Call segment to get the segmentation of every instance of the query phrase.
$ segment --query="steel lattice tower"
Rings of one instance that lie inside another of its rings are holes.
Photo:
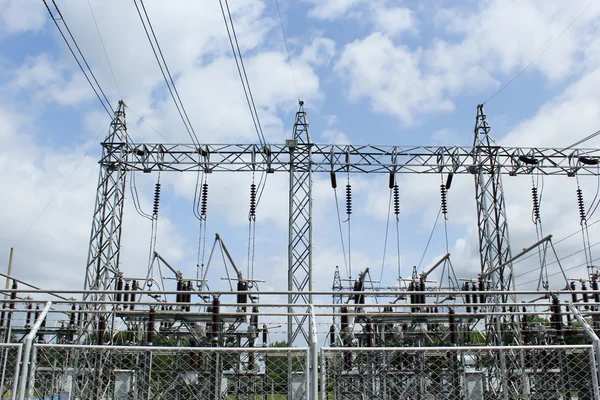
[[[122,227],[123,208],[125,199],[126,177],[126,162],[128,145],[127,140],[128,136],[125,117],[125,104],[120,100],[111,123],[109,132],[102,144],[102,157],[100,161],[100,169],[90,240],[85,280],[84,285],[84,290],[110,290],[114,279],[119,273],[120,246]],[[84,300],[92,300],[101,301],[105,300],[107,295],[103,294],[92,294],[84,293]]]
[[[312,291],[313,284],[312,279],[312,173],[311,169],[312,153],[312,146],[304,104],[300,100],[293,130],[293,138],[287,141],[290,153],[289,213],[288,276],[288,290],[297,292]],[[287,332],[289,345],[292,345],[300,334],[307,343],[309,341],[306,311],[302,310],[303,316],[296,316],[294,307],[289,307],[288,324]],[[288,295],[288,302],[299,306],[312,304],[312,294],[297,293]]]

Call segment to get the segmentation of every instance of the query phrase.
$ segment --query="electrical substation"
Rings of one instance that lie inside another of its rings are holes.
[[[83,289],[59,290],[34,286],[9,274],[0,275],[7,279],[0,319],[1,399],[136,399],[351,400],[398,399],[425,400],[600,399],[599,378],[600,346],[600,269],[595,263],[588,222],[600,200],[580,187],[579,177],[600,177],[600,149],[503,147],[496,143],[482,104],[474,108],[475,121],[471,146],[338,145],[313,143],[304,103],[299,101],[286,143],[268,144],[260,133],[257,144],[206,144],[191,135],[192,143],[136,143],[127,130],[125,101],[118,102],[102,147]],[[458,275],[450,251],[434,262],[388,282],[378,282],[372,275],[373,266],[353,264],[359,271],[354,277],[338,265],[327,266],[332,284],[328,290],[316,289],[313,271],[313,175],[325,176],[335,194],[341,231],[355,211],[352,183],[355,176],[383,174],[389,192],[391,224],[400,225],[402,174],[439,176],[439,221],[449,219],[448,198],[457,179],[473,179],[480,268]],[[170,261],[155,247],[161,204],[161,175],[189,173],[196,177],[193,211],[199,227],[198,262],[194,274]],[[280,201],[288,203],[287,287],[280,287],[253,264],[256,235],[257,207],[268,175],[286,175],[290,189]],[[228,247],[227,236],[208,231],[205,224],[211,211],[210,188],[223,174],[250,173],[248,211],[248,268],[245,272]],[[544,234],[541,179],[552,176],[573,184],[573,207],[579,214],[581,245],[577,252],[585,255],[585,275],[570,276],[574,266],[554,247],[564,233]],[[537,234],[523,250],[512,250],[503,178],[531,180],[531,212]],[[125,198],[153,226],[147,272],[140,277],[121,258]],[[156,178],[151,212],[143,212],[136,184],[136,173]],[[526,259],[535,264],[536,280],[520,291],[516,265]],[[227,290],[216,289],[208,269],[219,262],[225,265]]]

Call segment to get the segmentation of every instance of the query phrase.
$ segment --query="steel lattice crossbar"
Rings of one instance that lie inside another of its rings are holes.
[[[173,144],[147,143],[137,145],[126,141],[124,154],[105,154],[99,162],[106,167],[120,165],[127,170],[147,172],[160,171],[203,171],[207,172],[230,171],[262,171],[273,172],[290,170],[290,144],[269,144],[264,146],[257,144]],[[476,170],[475,154],[476,148],[468,146],[463,147],[350,145],[320,144],[311,144],[311,172],[343,171],[353,173],[442,173],[473,174]],[[597,164],[600,159],[600,149],[578,149],[509,147],[493,146],[501,173],[509,175],[538,173],[549,175],[598,174]]]

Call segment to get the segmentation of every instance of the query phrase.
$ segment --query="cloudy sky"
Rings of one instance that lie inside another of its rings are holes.
[[[586,0],[558,1],[462,1],[323,0],[279,1],[293,67],[290,71],[275,0],[230,0],[232,16],[267,142],[282,143],[291,136],[298,96],[305,102],[313,140],[320,143],[414,145],[471,145],[477,104],[487,100],[560,36],[518,79],[487,103],[485,108],[497,142],[509,146],[566,146],[600,127],[600,5]],[[101,138],[106,135],[109,120],[64,43],[41,0],[0,0],[0,222],[0,260],[7,260],[10,247],[15,246],[14,275],[45,287],[82,289],[98,171]],[[389,199],[388,176],[338,175],[340,210],[344,213],[344,194],[340,189],[349,178],[354,193],[349,243],[347,222],[342,223],[346,254],[350,248],[351,264],[347,266],[341,244],[334,192],[327,176],[314,176],[314,257],[315,289],[329,289],[336,264],[344,277],[369,267],[373,278],[388,287],[396,284],[399,253],[402,277],[410,276],[413,265],[428,266],[446,252],[444,224],[440,219],[427,251],[423,254],[440,206],[440,176],[399,176],[401,207],[399,223],[391,214],[385,258],[384,253]],[[144,1],[183,103],[201,143],[257,143],[256,136],[235,65],[218,1]],[[128,133],[135,142],[190,142],[170,97],[132,1],[55,0],[113,108],[121,97],[127,104]],[[156,250],[188,276],[195,276],[198,257],[198,223],[192,212],[196,174],[162,174],[163,187]],[[255,278],[266,280],[263,289],[283,287],[287,273],[287,176],[270,175],[257,213]],[[241,269],[247,271],[249,190],[252,174],[213,174],[208,177],[209,190],[207,244],[210,248],[215,232],[220,233]],[[479,270],[473,176],[457,176],[449,194],[448,247],[458,277],[475,278]],[[541,211],[544,233],[561,239],[579,230],[575,178],[555,177],[535,181],[544,186]],[[513,253],[537,241],[536,226],[531,221],[531,176],[504,177]],[[128,189],[121,268],[128,277],[146,274],[151,224],[135,212]],[[585,276],[581,233],[556,244],[561,263],[571,277]],[[536,288],[538,255],[514,266],[520,288]],[[150,212],[156,175],[138,175],[137,184],[143,210]],[[595,177],[579,178],[587,207],[592,205],[599,186]],[[223,262],[217,259],[211,267],[211,287],[225,287]],[[558,273],[558,264],[550,257],[549,273]],[[590,226],[592,246],[597,225]],[[600,141],[589,141],[585,147],[599,146]],[[555,275],[553,287],[564,285]],[[590,225],[600,216],[590,215]],[[585,10],[564,34],[560,34]]]

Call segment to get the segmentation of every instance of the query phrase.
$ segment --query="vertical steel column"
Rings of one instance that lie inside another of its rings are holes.
[[[288,265],[288,290],[298,292],[288,295],[288,304],[294,304],[299,306],[312,304],[312,294],[307,294],[300,293],[307,290],[312,291],[312,183],[311,162],[312,146],[308,127],[308,123],[304,109],[304,103],[300,100],[293,130],[293,136],[291,140],[287,140],[286,144],[290,152],[289,218]],[[287,334],[288,346],[293,346],[299,334],[302,338],[301,346],[309,343],[307,324],[306,308],[300,307],[305,315],[299,316],[295,315],[295,306],[288,306]],[[288,398],[292,400],[293,392],[292,382],[293,362],[292,357],[288,356]],[[309,371],[307,369],[306,373],[307,379]],[[308,386],[305,391],[308,395]]]
[[[84,286],[84,290],[110,290],[113,280],[119,269],[120,246],[124,200],[125,200],[126,170],[125,165],[127,150],[127,130],[125,118],[125,103],[120,101],[110,126],[110,130],[102,145],[102,157],[100,161],[100,170],[92,226]],[[100,301],[106,300],[107,294],[92,294],[84,293],[83,300]],[[92,307],[104,309],[105,305],[96,305]]]
[[[512,258],[509,239],[505,202],[501,179],[501,168],[498,152],[499,148],[496,144],[491,134],[491,129],[481,103],[477,108],[473,147],[475,186],[477,209],[481,272],[482,275],[488,274],[491,279],[491,289],[506,291],[514,289],[514,284],[512,263],[505,263]],[[498,316],[498,302],[507,303],[509,295],[487,296],[494,304],[492,308],[493,316],[486,318],[486,340],[488,344],[505,345],[502,329],[509,329],[520,344],[519,326],[506,323],[504,317]],[[489,382],[494,382],[491,389],[497,395],[503,394],[507,399],[509,389],[506,377],[507,366],[504,351],[499,354],[500,361],[499,369],[496,365],[490,373],[496,377]],[[513,295],[511,300],[516,301]]]
[[[289,230],[288,259],[288,290],[297,292],[312,291],[312,184],[311,163],[312,145],[309,133],[307,120],[303,102],[300,100],[293,131],[293,138],[286,143],[290,152]],[[288,303],[298,305],[304,315],[296,317],[293,306],[288,307],[288,345],[292,347],[299,334],[303,339],[301,346],[309,343],[306,309],[303,305],[312,304],[312,294],[297,293],[288,295]]]
[[[509,291],[514,288],[512,263],[505,263],[512,258],[509,239],[505,202],[501,179],[501,166],[498,154],[499,148],[491,135],[491,128],[487,121],[482,105],[478,104],[473,147],[474,167],[479,239],[481,270],[482,274],[488,273],[492,280],[493,290]],[[503,295],[501,301],[505,303],[509,295]]]

